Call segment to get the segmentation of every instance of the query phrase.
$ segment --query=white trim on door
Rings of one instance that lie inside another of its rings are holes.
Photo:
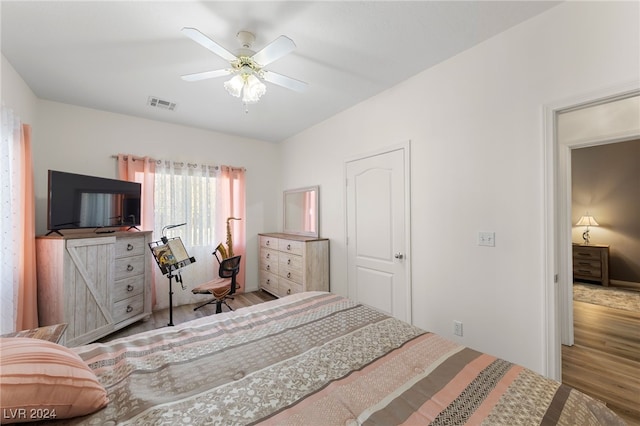
[[[557,139],[557,115],[562,112],[580,109],[630,97],[640,94],[640,80],[574,97],[544,106],[544,201],[543,205],[544,229],[544,290],[545,308],[544,312],[546,339],[543,343],[544,374],[559,381],[562,377],[562,361],[561,344],[573,344],[573,331],[571,245],[571,150],[576,148],[623,141],[638,137],[638,135],[618,135],[614,138],[582,140],[574,143],[560,146]]]
[[[345,189],[343,194],[344,216],[346,218],[348,214],[347,207],[347,192],[346,188],[347,176],[347,167],[348,163],[391,152],[400,150],[403,152],[404,164],[404,177],[405,183],[404,187],[405,213],[405,239],[405,246],[403,251],[404,261],[406,268],[405,278],[406,282],[407,318],[409,323],[413,324],[413,318],[412,314],[413,310],[412,285],[411,228],[411,141],[409,140],[404,142],[369,152],[350,157],[344,160],[343,173],[343,181],[345,184]],[[348,242],[348,237],[347,220],[344,221],[344,241]],[[350,283],[347,283],[347,292],[350,287]]]

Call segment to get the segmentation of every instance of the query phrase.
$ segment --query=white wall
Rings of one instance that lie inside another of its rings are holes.
[[[0,84],[0,94],[2,102],[4,106],[13,110],[15,115],[19,116],[23,123],[34,124],[36,117],[36,108],[38,99],[19,74],[15,70],[5,57],[1,54],[0,73],[1,77]]]
[[[34,158],[36,205],[36,227],[38,235],[46,232],[47,186],[47,170],[51,169],[111,178],[117,178],[116,160],[111,156],[120,153],[181,161],[209,164],[224,164],[247,167],[247,215],[245,219],[247,240],[246,291],[257,290],[257,233],[276,227],[278,187],[272,184],[279,181],[280,168],[277,147],[272,143],[226,135],[209,131],[63,104],[40,99],[37,110],[38,114],[37,123],[34,127]]]
[[[543,107],[556,101],[638,78],[640,61],[639,6],[638,2],[567,2],[435,67],[280,144],[285,188],[317,184],[321,186],[321,236],[331,238],[331,289],[347,296],[344,203],[344,160],[406,140],[412,140],[412,237],[413,321],[416,325],[454,339],[452,320],[463,320],[465,335],[460,342],[544,373],[546,337],[544,323],[544,174]],[[477,231],[496,231],[496,248],[477,247]]]

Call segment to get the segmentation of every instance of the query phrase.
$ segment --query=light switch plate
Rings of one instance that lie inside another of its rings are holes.
[[[485,246],[494,247],[495,245],[495,232],[479,232],[478,239],[478,245],[481,246]]]

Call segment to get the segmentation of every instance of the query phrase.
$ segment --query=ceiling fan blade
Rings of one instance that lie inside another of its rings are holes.
[[[305,82],[288,77],[281,74],[269,71],[263,71],[263,78],[267,81],[275,84],[298,92],[302,92],[306,90],[309,85]]]
[[[187,36],[197,43],[223,58],[229,62],[237,60],[237,56],[218,44],[202,33],[198,30],[194,28],[184,27],[181,31]]]
[[[232,71],[225,69],[220,69],[218,70],[208,71],[190,74],[184,75],[180,77],[184,80],[192,82],[193,81],[198,81],[206,79],[229,75],[232,74]]]
[[[289,38],[283,35],[281,35],[276,39],[252,56],[253,61],[263,67],[293,51],[296,47],[295,43]]]

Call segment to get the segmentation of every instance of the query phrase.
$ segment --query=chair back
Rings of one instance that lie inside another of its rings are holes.
[[[231,278],[231,289],[230,294],[234,293],[236,289],[236,277],[239,272],[240,266],[241,255],[237,255],[229,258],[224,259],[220,262],[219,269],[219,278]]]

